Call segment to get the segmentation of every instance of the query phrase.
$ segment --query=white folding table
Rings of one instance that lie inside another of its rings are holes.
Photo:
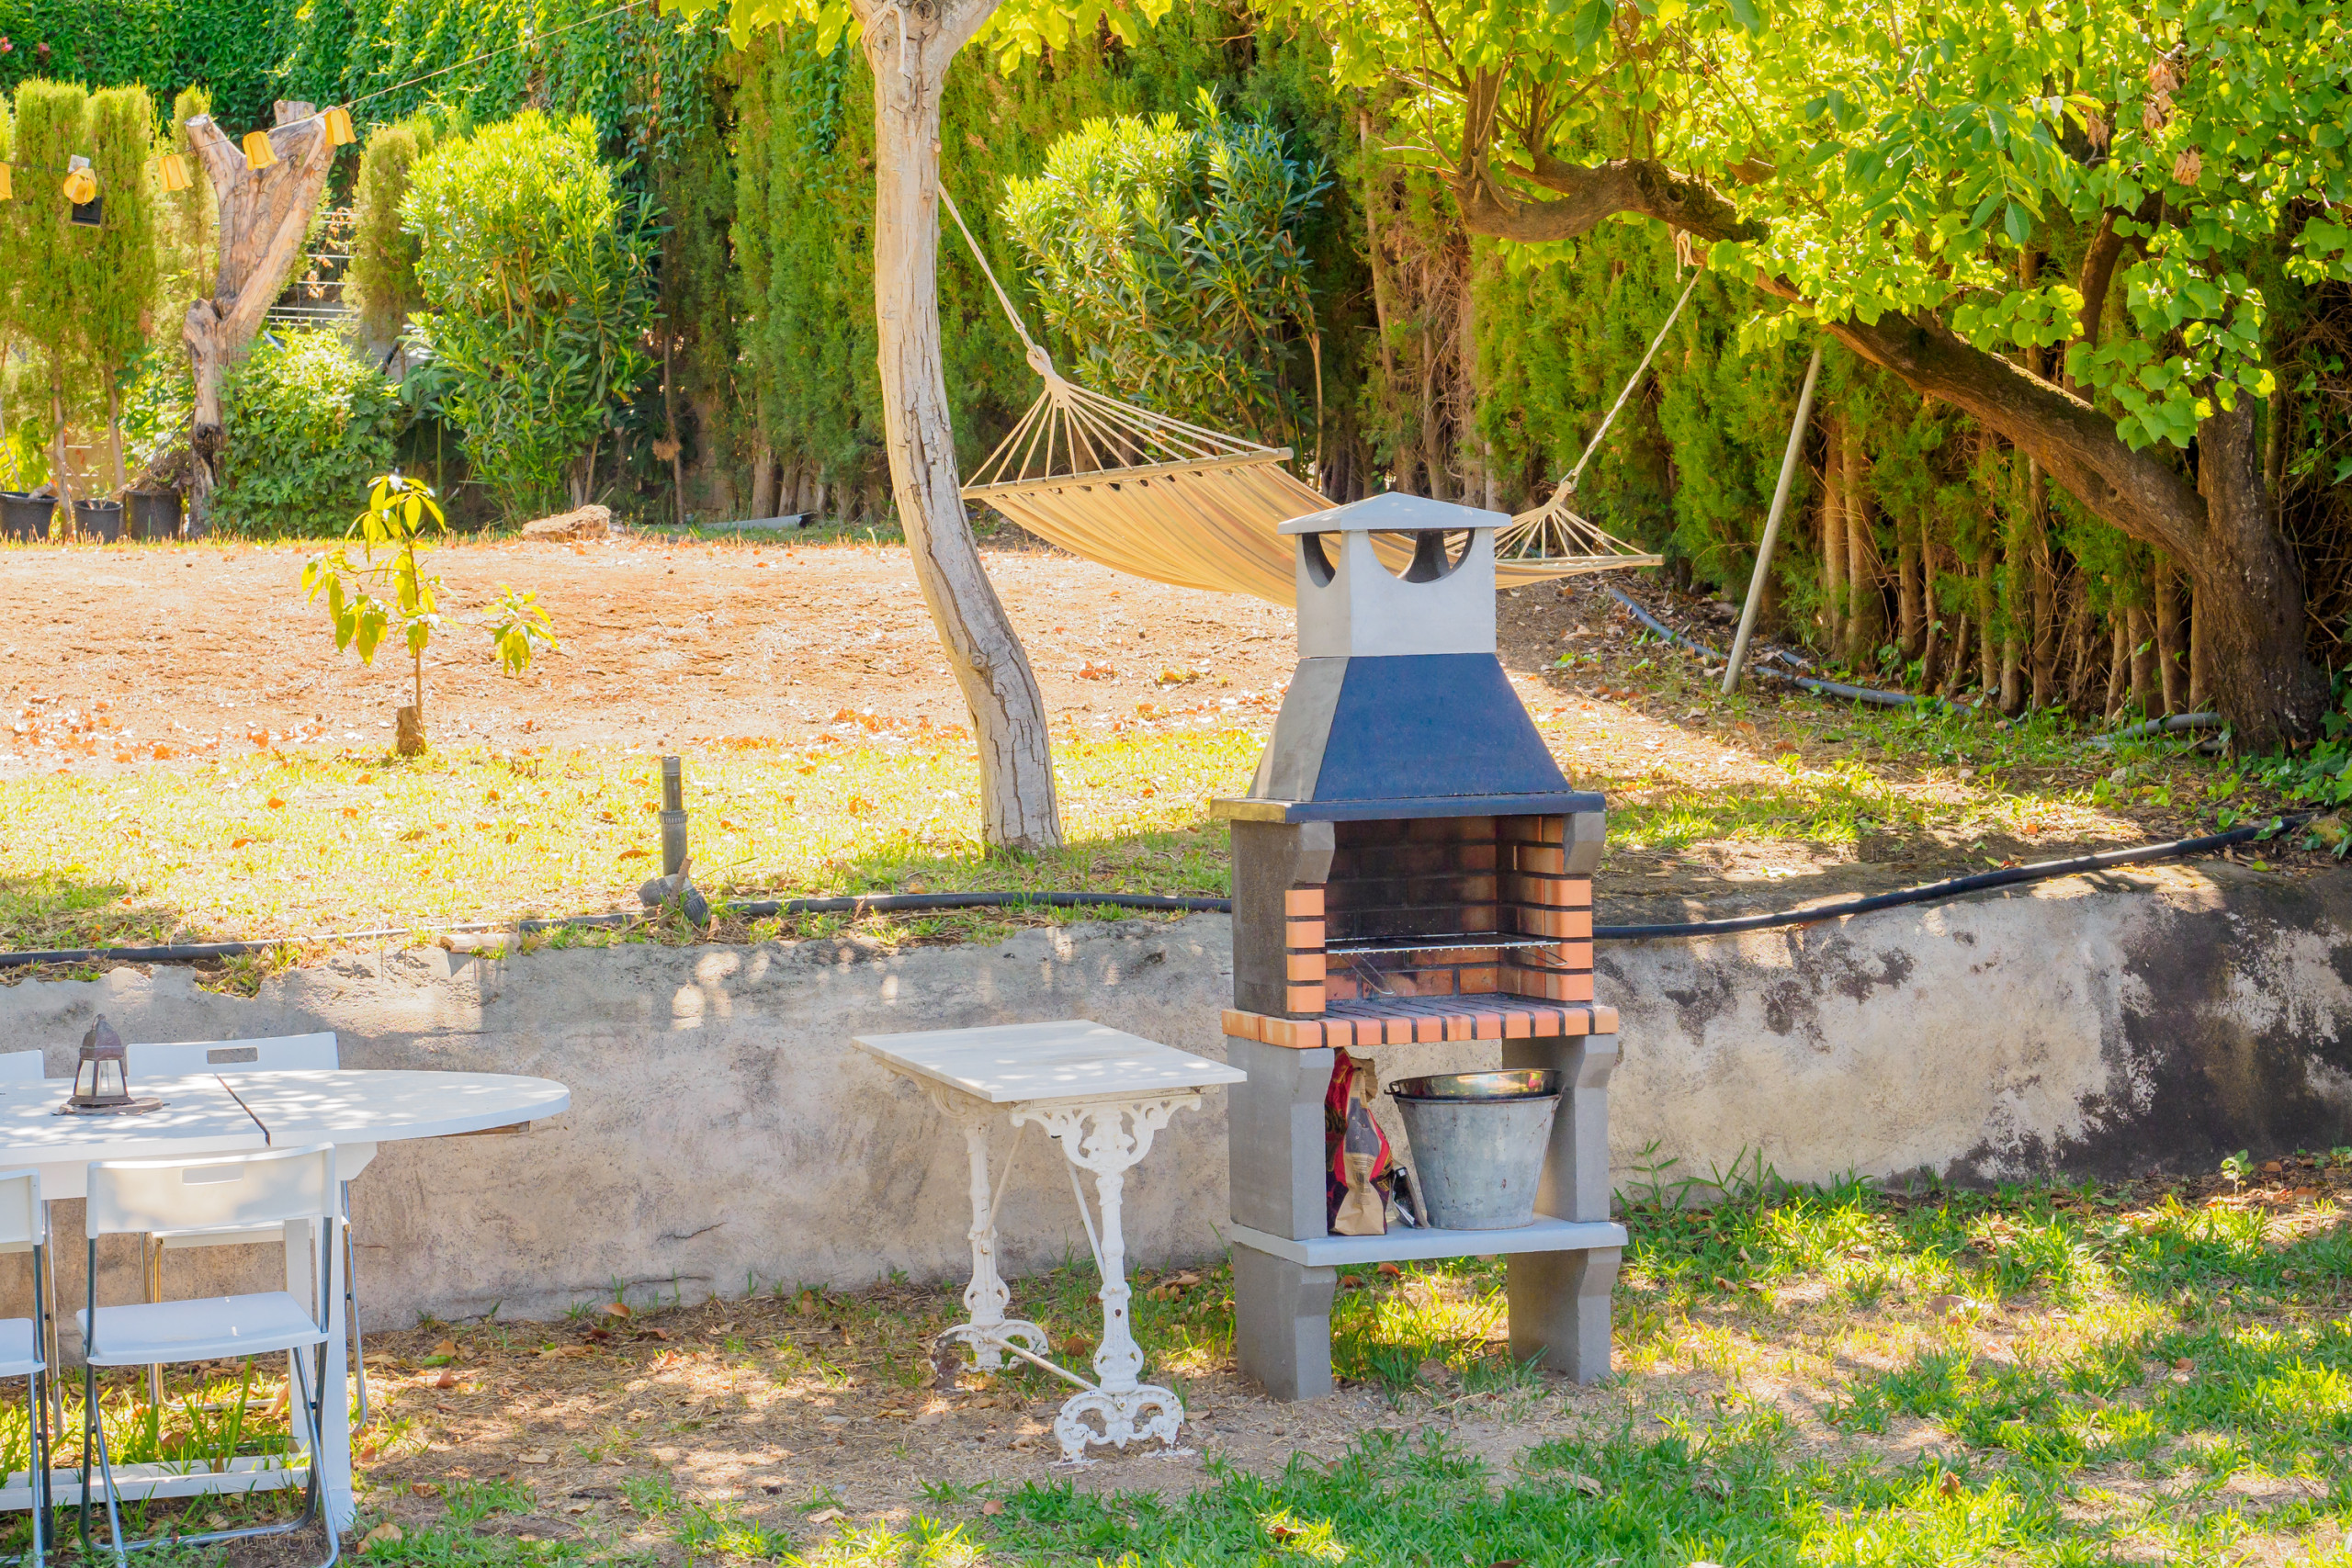
[[[1182,1406],[1171,1390],[1139,1382],[1143,1357],[1130,1328],[1121,1215],[1125,1172],[1146,1157],[1157,1132],[1210,1086],[1246,1081],[1238,1069],[1091,1021],[1077,1020],[944,1031],[857,1036],[853,1043],[917,1085],[964,1134],[969,1164],[973,1280],[963,1296],[970,1319],[945,1334],[973,1345],[979,1367],[996,1369],[1007,1349],[1080,1387],[1059,1410],[1055,1429],[1065,1460],[1079,1460],[1091,1441],[1118,1446],[1152,1438],[1172,1443],[1182,1423]],[[998,1114],[1007,1114],[1015,1129],[1033,1122],[1057,1141],[1072,1168],[1072,1182],[1098,1262],[1104,1332],[1091,1360],[1098,1381],[1092,1384],[1046,1359],[1049,1338],[1035,1324],[1005,1316],[1010,1293],[995,1263],[996,1210],[1002,1192],[989,1179],[989,1129]],[[1078,1186],[1078,1169],[1093,1172],[1102,1219],[1098,1235]]]
[[[0,1083],[0,1169],[38,1169],[46,1201],[85,1197],[88,1164],[117,1158],[187,1158],[334,1143],[340,1179],[348,1180],[366,1168],[382,1143],[491,1131],[549,1117],[569,1108],[569,1090],[551,1079],[492,1074],[345,1069],[258,1072],[140,1080],[134,1089],[164,1101],[159,1110],[136,1115],[70,1116],[55,1114],[72,1087],[66,1079]],[[338,1529],[349,1527],[355,1511],[350,1466],[350,1396],[347,1339],[340,1289],[329,1292],[329,1356],[323,1395],[322,1478],[327,1518]],[[203,1464],[154,1463],[115,1467],[118,1488],[126,1498],[171,1497],[303,1484],[304,1472],[275,1458],[243,1458],[217,1472]],[[315,1247],[296,1238],[287,1247],[287,1289],[300,1299],[310,1299]],[[81,1485],[78,1471],[52,1472],[51,1495],[58,1506],[79,1503]],[[0,1507],[29,1507],[29,1485],[0,1488]]]

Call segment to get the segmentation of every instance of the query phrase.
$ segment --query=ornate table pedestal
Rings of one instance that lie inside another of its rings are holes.
[[[1157,1134],[1177,1111],[1197,1103],[1204,1087],[1242,1080],[1239,1070],[1083,1021],[859,1038],[854,1043],[917,1083],[965,1137],[968,1163],[973,1275],[964,1296],[968,1319],[940,1337],[971,1345],[980,1369],[998,1369],[1008,1353],[1046,1369],[1080,1388],[1061,1407],[1054,1427],[1064,1460],[1081,1459],[1089,1444],[1127,1445],[1154,1438],[1173,1444],[1184,1416],[1172,1391],[1139,1381],[1144,1359],[1130,1325],[1122,1215],[1125,1173],[1146,1157]],[[1103,1325],[1090,1382],[1049,1359],[1049,1337],[1036,1324],[1006,1315],[1011,1294],[997,1268],[997,1216],[1013,1160],[991,1181],[989,1131],[1001,1114],[1017,1130],[1033,1123],[1059,1143],[1099,1269]],[[1087,1203],[1079,1172],[1091,1172],[1100,1224]]]

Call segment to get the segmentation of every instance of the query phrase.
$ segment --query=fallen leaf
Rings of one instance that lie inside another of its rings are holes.
[[[590,1510],[594,1506],[592,1502],[582,1501],[565,1505],[564,1512],[571,1514],[582,1514]]]
[[[633,1316],[631,1310],[624,1302],[616,1300],[603,1304],[600,1310],[605,1315],[625,1319]]]
[[[2177,1359],[2172,1363],[2174,1370],[2180,1371],[2188,1371],[2193,1370],[2194,1363],[2191,1359],[2184,1357]]]
[[[980,1506],[980,1512],[987,1516],[1002,1515],[1005,1506],[1000,1500],[989,1499],[983,1502]]]
[[[836,1507],[829,1507],[808,1516],[808,1522],[814,1525],[821,1525],[836,1522],[847,1517],[844,1511]]]
[[[1385,1277],[1397,1279],[1402,1278],[1402,1269],[1395,1262],[1384,1262],[1378,1265],[1378,1272]]]
[[[1948,1472],[1941,1477],[1939,1485],[1939,1491],[1943,1496],[1951,1497],[1959,1495],[1963,1488],[1961,1480],[1956,1474]]]
[[[545,1465],[550,1463],[553,1456],[549,1450],[537,1450],[522,1452],[516,1455],[518,1462],[529,1465]]]
[[[446,1337],[436,1344],[433,1353],[437,1356],[455,1357],[458,1352],[458,1347],[453,1338]]]
[[[454,1371],[445,1368],[422,1379],[424,1386],[438,1389],[452,1389],[458,1387],[459,1380]]]
[[[404,1539],[404,1533],[397,1523],[387,1521],[368,1531],[359,1543],[361,1552],[371,1552],[379,1547],[390,1547],[401,1544]]]
[[[411,1483],[409,1488],[413,1495],[420,1497],[426,1497],[434,1495],[437,1490],[434,1483],[420,1481]]]
[[[1598,1479],[1581,1472],[1569,1472],[1566,1479],[1571,1487],[1589,1496],[1598,1497],[1605,1494],[1605,1486]]]

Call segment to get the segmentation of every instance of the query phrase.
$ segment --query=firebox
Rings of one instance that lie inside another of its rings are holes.
[[[1603,798],[1570,788],[1496,657],[1494,534],[1505,515],[1392,493],[1283,524],[1295,542],[1299,663],[1248,795],[1215,804],[1232,829],[1235,1005],[1224,1017],[1229,1060],[1250,1075],[1228,1091],[1237,1351],[1243,1371],[1280,1398],[1329,1392],[1329,1308],[1340,1269],[1466,1255],[1505,1254],[1513,1352],[1589,1382],[1608,1371],[1609,1301],[1624,1233],[1609,1220],[1605,1091],[1617,1057],[1616,1012],[1594,998],[1590,881],[1603,842]],[[1324,1098],[1340,1050],[1374,1054],[1386,1077],[1445,1066],[1432,1044],[1453,1060],[1498,1054],[1503,1066],[1557,1068],[1567,1085],[1544,1164],[1532,1227],[1451,1232],[1399,1224],[1382,1236],[1328,1234]],[[1408,548],[1374,549],[1383,534]]]

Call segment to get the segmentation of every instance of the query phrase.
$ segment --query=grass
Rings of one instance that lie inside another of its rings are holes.
[[[877,1509],[867,1487],[834,1488],[818,1468],[773,1499],[707,1493],[693,1483],[696,1444],[723,1454],[746,1439],[729,1416],[752,1382],[823,1389],[825,1410],[908,1412],[947,1393],[918,1388],[927,1338],[959,1315],[951,1285],[836,1292],[774,1286],[753,1299],[636,1314],[635,1327],[491,1323],[465,1329],[461,1362],[524,1422],[551,1403],[595,1404],[582,1385],[535,1389],[529,1379],[560,1345],[603,1333],[615,1390],[671,1378],[657,1440],[681,1451],[653,1461],[640,1450],[601,1492],[565,1492],[452,1448],[390,1376],[382,1451],[447,1459],[445,1481],[372,1491],[362,1462],[363,1529],[382,1517],[387,1492],[435,1498],[430,1521],[368,1547],[368,1560],[424,1568],[782,1562],[813,1568],[995,1563],[1502,1565],[1789,1565],[2352,1564],[2352,1148],[2228,1179],[2139,1186],[2052,1185],[1900,1196],[1857,1182],[1792,1188],[1758,1167],[1692,1181],[1656,1168],[1620,1198],[1632,1237],[1616,1298],[1616,1377],[1599,1390],[1570,1391],[1510,1365],[1499,1346],[1501,1266],[1477,1260],[1348,1276],[1335,1303],[1335,1363],[1342,1376],[1383,1392],[1389,1414],[1338,1455],[1243,1469],[1213,1457],[1199,1490],[1095,1490],[1037,1476],[1035,1457],[987,1482],[914,1477],[904,1506]],[[1178,1388],[1230,1368],[1230,1273],[1222,1268],[1135,1277],[1134,1317],[1151,1375]],[[1068,1266],[1014,1285],[1017,1309],[1046,1325],[1065,1358],[1083,1357],[1097,1319],[1088,1269]],[[1056,1385],[1018,1367],[954,1394],[1033,1409]],[[785,1325],[824,1325],[829,1349],[812,1358]],[[555,1540],[545,1517],[565,1499],[564,1508],[581,1530]],[[1235,1418],[1231,1393],[1216,1397],[1220,1430]],[[512,1438],[480,1436],[494,1461]]]
[[[95,777],[39,776],[0,781],[0,810],[13,829],[0,843],[0,939],[12,948],[284,936],[633,906],[636,884],[659,870],[659,761],[606,753],[438,752],[411,762],[362,754],[293,750]],[[697,884],[719,897],[1053,887],[1221,894],[1227,885],[1223,837],[1206,823],[1206,799],[1245,787],[1258,743],[1246,730],[1063,738],[1057,748],[1068,847],[1032,858],[989,856],[977,837],[977,759],[945,741],[710,749],[690,760],[686,793]],[[905,923],[907,934],[956,934],[978,921],[948,919]],[[774,925],[740,933],[756,941],[781,931]]]

